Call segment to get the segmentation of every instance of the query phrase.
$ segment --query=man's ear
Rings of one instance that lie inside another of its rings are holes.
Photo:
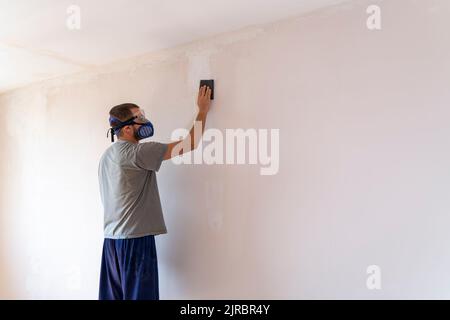
[[[124,127],[128,129],[127,130],[131,133],[135,132],[134,131],[134,125],[128,125]]]
[[[125,126],[122,128],[122,131],[123,135],[127,133],[129,129],[129,125]]]

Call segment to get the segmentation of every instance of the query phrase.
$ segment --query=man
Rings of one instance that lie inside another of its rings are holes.
[[[194,132],[195,123],[186,139],[167,144],[152,142],[139,143],[139,141],[153,135],[153,126],[138,105],[128,103],[113,107],[110,112],[110,120],[112,135],[117,135],[118,141],[110,146],[101,157],[98,170],[101,200],[104,208],[104,240],[102,256],[99,295],[99,300],[129,300],[146,299],[159,300],[159,292],[157,259],[154,235],[168,233],[164,222],[155,173],[159,170],[163,161],[190,151],[196,148],[204,130],[207,115],[211,102],[211,90],[204,85],[199,91],[197,102],[199,109],[196,121],[201,123],[201,133]]]

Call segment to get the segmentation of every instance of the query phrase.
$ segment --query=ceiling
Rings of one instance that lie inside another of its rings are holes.
[[[0,93],[5,91],[38,81],[81,71],[92,66],[96,66],[158,50],[171,47],[216,34],[239,29],[247,26],[267,23],[345,1],[339,0],[212,0],[205,1],[193,0],[37,0],[0,0]],[[80,8],[81,28],[77,30],[70,30],[66,24],[72,13],[66,11],[74,3]]]

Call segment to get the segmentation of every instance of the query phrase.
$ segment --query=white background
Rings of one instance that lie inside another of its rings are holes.
[[[108,111],[113,105],[132,101],[142,106],[155,124],[157,141],[168,142],[172,130],[182,127],[189,128],[195,115],[196,78],[208,74],[216,80],[216,96],[207,123],[207,128],[280,128],[280,171],[276,176],[260,176],[258,165],[224,166],[176,166],[169,162],[163,164],[158,176],[161,198],[169,234],[157,237],[161,298],[262,298],[286,299],[345,298],[450,298],[450,254],[448,249],[450,216],[450,89],[450,40],[448,36],[450,4],[447,0],[356,1],[276,23],[224,35],[161,53],[155,61],[153,56],[93,73],[77,75],[37,84],[0,96],[0,201],[0,297],[27,299],[57,298],[97,299],[102,237],[102,210],[98,190],[97,173],[98,159],[111,142],[106,138]],[[382,8],[382,31],[369,31],[366,27],[367,5],[377,3]],[[366,267],[378,264],[382,271],[382,291],[369,291],[366,286]]]

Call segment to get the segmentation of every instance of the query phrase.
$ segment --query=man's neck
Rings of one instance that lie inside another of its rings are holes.
[[[122,138],[120,138],[117,140],[124,141],[125,141],[136,144],[139,143],[138,141],[134,139],[121,137]]]

